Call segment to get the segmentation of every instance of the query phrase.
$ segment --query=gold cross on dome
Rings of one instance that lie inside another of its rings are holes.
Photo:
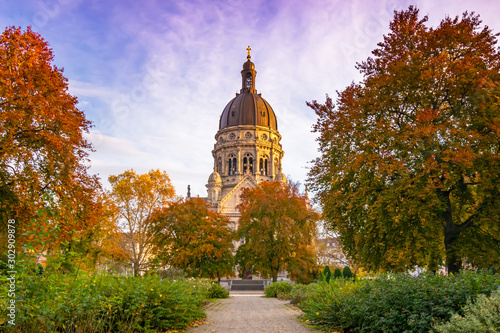
[[[251,52],[251,47],[248,45],[247,49],[246,49],[248,53],[247,54],[247,59],[250,60],[251,59],[250,50]]]

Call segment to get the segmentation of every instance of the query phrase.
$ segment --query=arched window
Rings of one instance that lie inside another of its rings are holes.
[[[252,86],[252,75],[251,73],[247,73],[245,80],[245,87],[247,88],[251,88]]]
[[[237,161],[236,157],[232,154],[229,156],[228,163],[228,175],[232,175],[236,174],[237,168]]]
[[[259,171],[261,175],[268,175],[268,157],[269,156],[265,155],[259,160]]]
[[[253,173],[253,159],[252,154],[248,153],[247,152],[244,156],[243,161],[243,173],[245,173],[248,171],[251,173]]]

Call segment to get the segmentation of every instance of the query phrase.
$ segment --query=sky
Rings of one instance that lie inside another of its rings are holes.
[[[54,53],[54,64],[63,69],[69,84],[69,92],[78,98],[80,108],[93,125],[87,137],[96,151],[90,153],[90,173],[99,175],[105,188],[109,188],[108,177],[132,169],[141,174],[158,168],[168,173],[178,195],[185,196],[189,183],[193,196],[206,196],[205,184],[214,167],[212,153],[220,115],[227,104],[241,88],[241,70],[246,58],[248,44],[257,70],[256,88],[271,105],[276,114],[284,152],[283,172],[294,181],[305,182],[312,160],[318,157],[316,134],[311,132],[317,116],[305,103],[315,100],[324,103],[326,94],[333,97],[351,83],[363,79],[355,67],[356,63],[366,60],[386,33],[395,10],[402,10],[413,4],[429,19],[428,26],[437,26],[444,17],[461,15],[465,11],[475,11],[494,32],[500,32],[500,1],[472,0],[439,1],[433,0],[353,0],[349,1],[259,0],[178,1],[164,0],[0,0],[0,26],[31,27],[49,43]]]

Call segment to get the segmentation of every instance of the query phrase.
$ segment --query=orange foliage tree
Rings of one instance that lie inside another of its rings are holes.
[[[145,174],[137,174],[132,170],[127,170],[121,174],[109,176],[109,181],[111,185],[110,199],[112,200],[116,208],[116,224],[119,230],[118,241],[123,250],[127,251],[129,261],[133,264],[134,272],[135,276],[148,265],[154,258],[154,248],[151,218],[155,209],[160,209],[167,206],[174,196],[175,192],[167,173],[159,170],[152,170]]]
[[[120,268],[127,264],[129,261],[129,255],[125,250],[121,243],[122,237],[117,221],[118,217],[118,210],[112,199],[107,195],[102,195],[99,199],[103,206],[102,214],[99,223],[91,230],[88,233],[92,240],[92,246],[88,248],[89,259],[92,261],[92,266],[107,267],[108,270],[120,271]]]
[[[321,157],[317,159],[310,173],[309,183],[317,193],[324,215],[332,229],[340,236],[344,251],[352,260],[373,271],[380,270],[404,271],[416,265],[425,266],[434,271],[445,260],[448,272],[458,272],[464,263],[484,267],[500,263],[500,111],[500,55],[495,34],[487,27],[482,27],[478,15],[466,13],[460,18],[445,18],[437,28],[426,27],[427,17],[419,18],[417,9],[411,6],[407,11],[396,12],[389,33],[373,52],[373,56],[356,66],[365,77],[361,83],[351,85],[339,93],[336,106],[328,96],[325,104],[308,103],[319,117],[314,129],[319,135]]]
[[[11,27],[6,29],[0,37],[0,212],[2,224],[9,219],[16,219],[17,242],[18,246],[27,241],[21,234],[31,232],[28,240],[33,238],[40,230],[58,230],[38,244],[45,244],[36,250],[49,251],[63,243],[70,247],[74,239],[82,240],[89,236],[87,232],[99,223],[102,207],[97,198],[101,192],[97,177],[88,174],[88,152],[92,148],[82,135],[88,132],[90,124],[85,118],[85,114],[76,107],[77,99],[69,94],[67,80],[63,75],[63,70],[52,65],[53,55],[47,42],[37,33],[28,28],[25,32],[18,28]],[[50,218],[37,216],[36,212],[46,206],[48,202],[46,194],[53,200]]]
[[[237,236],[244,239],[244,244],[239,247],[236,255],[237,261],[241,269],[250,269],[254,272],[258,272],[264,277],[271,277],[275,282],[279,272],[286,269],[292,278],[300,280],[310,273],[316,267],[315,263],[314,242],[316,234],[316,223],[320,216],[308,207],[306,197],[300,194],[296,186],[283,185],[279,182],[263,182],[258,187],[244,189],[238,209],[240,210],[241,216],[237,232]]]
[[[163,265],[170,265],[183,270],[191,277],[207,277],[212,279],[233,276],[234,262],[232,252],[234,246],[232,242],[234,238],[234,232],[227,217],[212,210],[205,200],[198,198],[193,198],[186,200],[180,200],[157,212],[153,219],[154,226],[153,231],[159,251],[158,257]]]

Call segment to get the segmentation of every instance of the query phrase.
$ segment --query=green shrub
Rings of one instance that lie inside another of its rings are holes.
[[[290,283],[283,281],[278,281],[280,282],[275,282],[271,284],[266,286],[265,291],[266,298],[267,297],[278,297],[278,294],[283,293],[289,293],[291,290],[292,286]]]
[[[319,270],[318,274],[317,275],[317,279],[313,282],[324,282],[325,280],[324,274],[323,271]]]
[[[327,283],[329,283],[329,282],[331,278],[331,271],[328,265],[327,265],[324,270],[323,273],[324,278]]]
[[[276,297],[277,298],[281,300],[290,300],[291,298],[291,292],[289,291],[284,291],[286,292],[281,291],[279,292],[278,293]]]
[[[345,305],[351,299],[355,300],[361,288],[370,281],[362,280],[356,281],[345,279],[333,279],[328,283],[318,283],[313,285],[309,285],[304,292],[305,296],[298,303],[299,308],[305,312],[305,318],[317,324],[334,327],[338,326],[342,328],[349,328],[356,319],[352,317],[353,313],[347,313]]]
[[[353,275],[349,267],[347,266],[345,266],[342,272],[343,277],[346,278],[352,278],[353,276]]]
[[[19,281],[16,320],[16,326],[10,329],[11,332],[119,332],[152,332],[186,328],[188,324],[205,316],[202,306],[207,299],[210,284],[206,281],[194,280],[171,281],[160,279],[156,276],[144,277],[121,277],[102,275],[81,275],[55,273],[48,275],[37,276]],[[5,297],[0,302],[0,318],[7,318],[4,305]],[[6,331],[7,323],[0,322],[0,331]],[[6,277],[2,276],[2,285]]]
[[[211,298],[228,298],[229,296],[229,292],[217,282],[215,282],[210,285],[210,287],[208,297]]]
[[[335,279],[341,278],[342,277],[342,273],[340,269],[338,268],[337,267],[334,271],[334,274],[333,275]]]
[[[500,290],[497,289],[490,297],[483,295],[479,295],[474,304],[469,300],[463,310],[464,314],[463,316],[456,314],[452,316],[449,322],[435,326],[435,331],[442,333],[489,333],[500,332]]]
[[[317,283],[314,283],[310,284],[294,284],[289,294],[290,303],[293,304],[298,305],[298,304],[303,302],[309,298],[311,297],[311,296],[315,291],[318,285]]]
[[[418,277],[403,274],[393,275],[384,275],[372,280],[334,279],[329,284],[323,283],[318,283],[316,289],[312,291],[310,297],[299,303],[299,307],[305,312],[306,319],[333,329],[360,332],[427,332],[432,329],[432,324],[449,320],[452,313],[461,312],[468,299],[474,300],[477,295],[482,294],[489,295],[494,288],[500,284],[500,275],[492,275],[484,272],[480,274],[465,273],[455,276],[425,275]]]

